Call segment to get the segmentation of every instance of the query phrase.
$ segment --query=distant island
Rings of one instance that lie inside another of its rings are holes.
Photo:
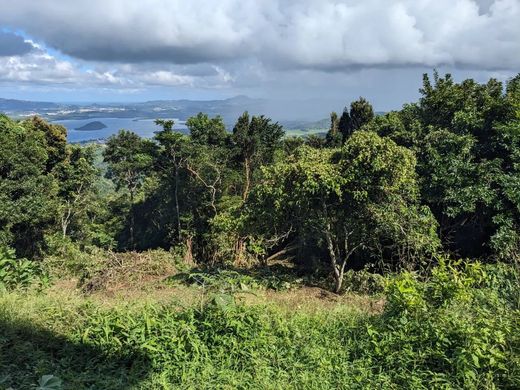
[[[91,131],[100,130],[106,128],[107,126],[103,123],[99,121],[92,121],[94,122],[90,122],[80,127],[76,128],[75,129],[75,130],[82,131]]]

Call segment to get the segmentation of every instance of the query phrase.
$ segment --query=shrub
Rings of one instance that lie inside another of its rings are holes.
[[[26,288],[35,283],[42,284],[48,284],[48,277],[37,262],[24,259],[17,259],[14,249],[0,247],[0,290],[11,290],[17,288]]]

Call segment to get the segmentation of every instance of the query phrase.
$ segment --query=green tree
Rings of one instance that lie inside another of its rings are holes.
[[[185,122],[190,132],[191,138],[195,142],[206,145],[219,146],[223,145],[226,141],[228,137],[228,133],[226,131],[225,125],[221,116],[218,116],[214,118],[209,118],[208,114],[200,113],[195,116],[190,118]]]
[[[515,195],[519,141],[520,76],[513,78],[504,85],[493,78],[482,85],[470,79],[458,83],[448,74],[443,77],[434,71],[433,80],[425,73],[419,103],[405,105],[401,111],[387,114],[370,122],[366,128],[376,132],[414,150],[418,157],[417,171],[420,178],[422,199],[430,207],[440,224],[440,232],[445,248],[464,256],[478,257],[491,255],[497,258],[513,258],[519,251],[517,231],[520,221]]]
[[[67,143],[67,133],[66,128],[60,125],[52,124],[36,116],[22,122],[23,126],[29,131],[36,132],[43,134],[45,140],[44,143],[47,154],[47,159],[46,168],[47,172],[51,172],[54,167],[66,159],[67,155],[66,147]]]
[[[244,174],[243,200],[246,200],[252,185],[252,174],[260,165],[270,163],[274,155],[275,150],[281,146],[281,141],[284,134],[283,128],[277,123],[272,123],[270,119],[263,116],[253,116],[251,119],[247,111],[238,120],[233,130],[232,141],[236,147],[240,162],[243,164]]]
[[[332,112],[330,115],[330,122],[331,120],[330,128],[326,136],[326,145],[329,147],[340,147],[342,143],[342,135],[339,129],[339,121],[338,116],[336,112]]]
[[[1,137],[0,148],[0,245],[14,247],[19,255],[25,257],[32,257],[39,254],[43,247],[43,233],[52,226],[56,212],[57,205],[56,198],[58,191],[58,183],[54,176],[50,175],[49,171],[59,159],[56,154],[52,154],[52,148],[48,146],[45,132],[37,129],[33,126],[33,121],[17,123],[0,114],[0,133]],[[52,163],[48,160],[53,157]]]
[[[350,104],[350,111],[346,106],[338,124],[339,130],[343,137],[343,142],[345,142],[354,132],[370,122],[374,117],[374,112],[370,103],[365,98],[361,97]]]
[[[159,171],[160,176],[170,188],[170,194],[174,202],[175,215],[174,222],[176,226],[176,237],[178,242],[181,242],[183,233],[181,213],[181,200],[179,196],[184,179],[183,174],[189,154],[188,148],[189,138],[180,133],[173,131],[173,121],[163,122],[157,121],[158,124],[163,126],[163,130],[157,133],[155,138],[158,142],[160,146],[158,160],[156,166]]]
[[[107,177],[113,180],[118,189],[125,188],[129,195],[130,205],[131,209],[129,227],[130,245],[133,249],[135,245],[135,213],[133,207],[135,203],[137,193],[142,186],[146,178],[152,170],[155,151],[155,144],[149,140],[143,139],[133,132],[122,130],[117,134],[108,139],[103,155],[104,161],[108,164]]]
[[[95,184],[99,174],[99,170],[94,167],[94,150],[90,147],[84,147],[73,145],[68,145],[67,150],[67,158],[56,167],[54,174],[60,182],[59,193],[58,192],[60,204],[58,209],[59,221],[63,238],[67,236],[71,225],[75,225],[77,230],[81,231],[84,221],[87,217],[88,210],[92,210],[96,190]]]
[[[342,136],[342,144],[346,139],[347,137],[350,132],[350,115],[349,108],[345,107],[339,121],[338,125],[338,129]]]
[[[419,205],[414,156],[410,151],[372,133],[359,131],[352,136],[341,150],[302,148],[287,160],[278,162],[271,166],[264,168],[262,180],[255,190],[249,205],[254,223],[260,222],[260,238],[264,243],[297,235],[303,236],[303,242],[312,241],[326,251],[335,282],[335,291],[341,291],[345,268],[354,256],[364,256],[366,262],[370,259],[388,260],[403,265],[418,266],[419,260],[436,251],[439,242],[436,233],[436,222],[428,209]]]

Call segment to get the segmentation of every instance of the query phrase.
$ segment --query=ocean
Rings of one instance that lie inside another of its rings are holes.
[[[67,128],[68,132],[68,142],[83,142],[91,140],[102,140],[108,138],[122,129],[133,131],[142,137],[151,138],[154,136],[155,132],[160,130],[160,127],[154,124],[155,119],[131,118],[90,118],[88,119],[60,120],[51,122],[53,123],[60,124]],[[100,121],[108,127],[99,130],[74,130],[94,121]],[[179,121],[174,119],[175,123],[174,129],[187,134],[187,129],[183,121]]]

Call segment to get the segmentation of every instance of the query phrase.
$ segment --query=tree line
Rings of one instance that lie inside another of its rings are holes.
[[[345,269],[369,267],[381,270],[403,268],[422,269],[435,263],[438,256],[446,254],[497,261],[516,261],[520,255],[520,74],[504,83],[492,79],[482,85],[470,79],[457,84],[449,74],[442,77],[435,72],[432,79],[424,74],[420,100],[378,117],[369,102],[362,98],[351,103],[340,115],[332,112],[330,128],[326,136],[286,137],[281,125],[264,116],[241,115],[230,133],[219,116],[212,118],[202,113],[187,120],[189,136],[173,131],[173,121],[157,120],[158,130],[153,139],[145,139],[125,129],[108,139],[104,146],[67,144],[65,128],[36,117],[18,121],[0,115],[0,246],[14,248],[18,256],[37,259],[67,244],[85,250],[96,247],[121,251],[160,248],[179,250],[187,261],[210,266],[225,264],[267,264],[278,257],[292,259],[304,273],[327,269],[335,280],[335,290],[340,291]]]

